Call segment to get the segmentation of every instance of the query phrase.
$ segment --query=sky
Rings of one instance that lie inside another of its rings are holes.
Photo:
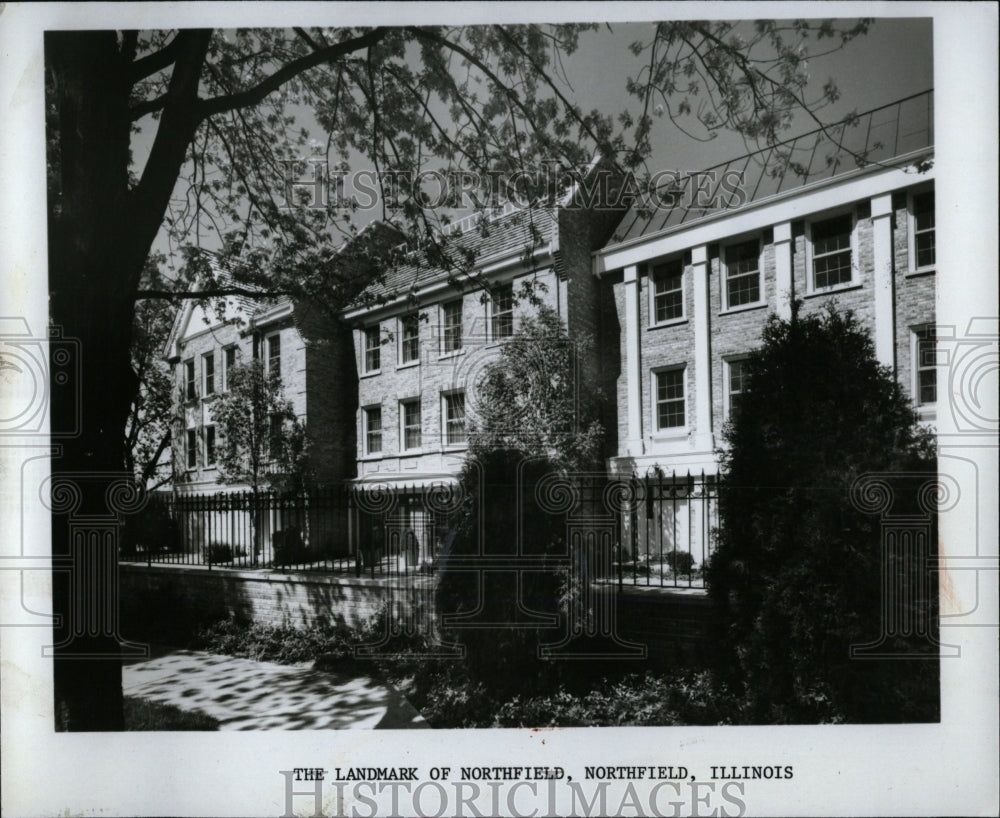
[[[933,87],[932,22],[929,18],[881,18],[871,27],[867,35],[857,38],[838,51],[809,61],[810,84],[806,96],[811,96],[832,76],[843,94],[840,100],[822,111],[822,120],[835,123],[852,111],[862,112]],[[585,112],[595,108],[614,114],[633,103],[636,111],[639,103],[625,93],[626,78],[635,74],[639,65],[627,47],[635,40],[651,38],[651,26],[647,23],[607,25],[581,36],[579,49],[562,61],[570,87],[568,94]],[[743,140],[734,134],[722,132],[708,142],[698,141],[677,130],[666,117],[657,120],[649,169],[691,171],[706,168],[747,153]],[[802,113],[787,134],[789,138],[816,128],[815,123]],[[313,136],[325,142],[325,134],[312,122],[308,112],[303,112],[302,122]],[[154,131],[147,127],[135,148],[139,157],[147,150]],[[357,227],[382,214],[378,208],[354,218]],[[152,248],[169,254],[169,244],[163,230]],[[811,42],[810,51],[828,50],[830,41]],[[218,249],[213,236],[202,237],[206,249]]]

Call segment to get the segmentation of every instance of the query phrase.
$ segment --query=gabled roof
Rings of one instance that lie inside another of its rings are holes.
[[[446,263],[431,263],[423,250],[401,256],[400,260],[384,272],[382,280],[366,288],[358,302],[399,297],[433,283],[447,280],[460,274],[469,254],[473,257],[473,267],[477,267],[495,257],[517,251],[525,252],[552,243],[557,233],[556,210],[549,208],[514,209],[494,219],[488,217],[464,219],[463,230],[454,235],[444,235],[440,244]]]
[[[744,192],[739,207],[793,191],[797,188],[848,173],[866,165],[892,165],[900,158],[933,148],[933,91],[929,90],[896,101],[824,128],[819,128],[784,142],[744,155],[693,174],[686,174],[671,182],[668,196],[659,201],[647,195],[630,209],[608,242],[608,246],[627,242],[679,227],[691,225],[723,208],[736,209],[729,194],[735,174],[744,174],[740,187]],[[705,175],[711,171],[715,181],[707,185]],[[703,196],[695,196],[700,183]],[[865,157],[861,163],[855,156]]]

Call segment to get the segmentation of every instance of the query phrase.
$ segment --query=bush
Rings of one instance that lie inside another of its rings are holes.
[[[690,552],[674,549],[667,553],[667,562],[671,570],[676,574],[691,574],[694,564],[694,557]]]
[[[791,322],[771,317],[764,331],[763,345],[745,364],[745,389],[737,412],[726,427],[719,500],[719,542],[705,572],[709,590],[720,611],[716,661],[720,674],[743,691],[747,720],[755,722],[830,722],[935,721],[939,712],[937,651],[927,633],[884,645],[922,660],[851,659],[851,646],[873,641],[882,631],[882,529],[877,515],[866,513],[851,497],[856,478],[877,472],[894,500],[893,514],[918,514],[918,486],[936,473],[932,438],[917,426],[914,412],[891,372],[878,364],[870,338],[850,313],[840,314],[833,309],[803,317],[795,309]],[[936,533],[930,518],[932,544],[925,565],[916,560],[899,568],[893,581],[910,607],[902,616],[936,627],[936,592],[929,597],[920,589],[938,585],[926,572],[933,559]]]
[[[304,544],[298,526],[290,526],[284,530],[275,532],[272,536],[273,566],[280,566],[311,562],[311,554]]]
[[[226,543],[218,542],[210,544],[206,549],[206,560],[212,564],[224,563],[233,561],[235,555],[232,546]]]

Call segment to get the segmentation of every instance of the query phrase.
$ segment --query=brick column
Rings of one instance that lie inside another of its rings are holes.
[[[895,370],[893,273],[892,208],[892,196],[890,192],[871,198],[871,214],[873,229],[874,292],[875,322],[874,340],[876,356],[880,363]]]
[[[627,454],[634,457],[644,453],[643,440],[641,390],[642,379],[640,349],[640,313],[638,275],[638,266],[632,265],[624,269],[625,300],[626,368],[627,406],[628,429]]]
[[[707,246],[703,245],[692,248],[692,282],[694,290],[695,378],[695,399],[696,421],[695,446],[698,451],[714,450],[714,439],[712,427],[712,406],[710,336],[711,330],[709,289],[709,271]]]
[[[789,320],[791,316],[791,306],[794,295],[792,255],[792,231],[791,222],[785,222],[773,226],[773,239],[775,254],[776,308],[777,315],[784,320]]]

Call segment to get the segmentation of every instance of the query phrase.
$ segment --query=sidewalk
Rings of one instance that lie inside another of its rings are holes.
[[[388,729],[425,728],[429,726],[416,709],[396,690],[366,675],[313,670],[311,662],[286,665],[189,650],[171,650],[163,655],[127,663],[123,669],[124,694],[200,712],[219,720],[221,730]]]

